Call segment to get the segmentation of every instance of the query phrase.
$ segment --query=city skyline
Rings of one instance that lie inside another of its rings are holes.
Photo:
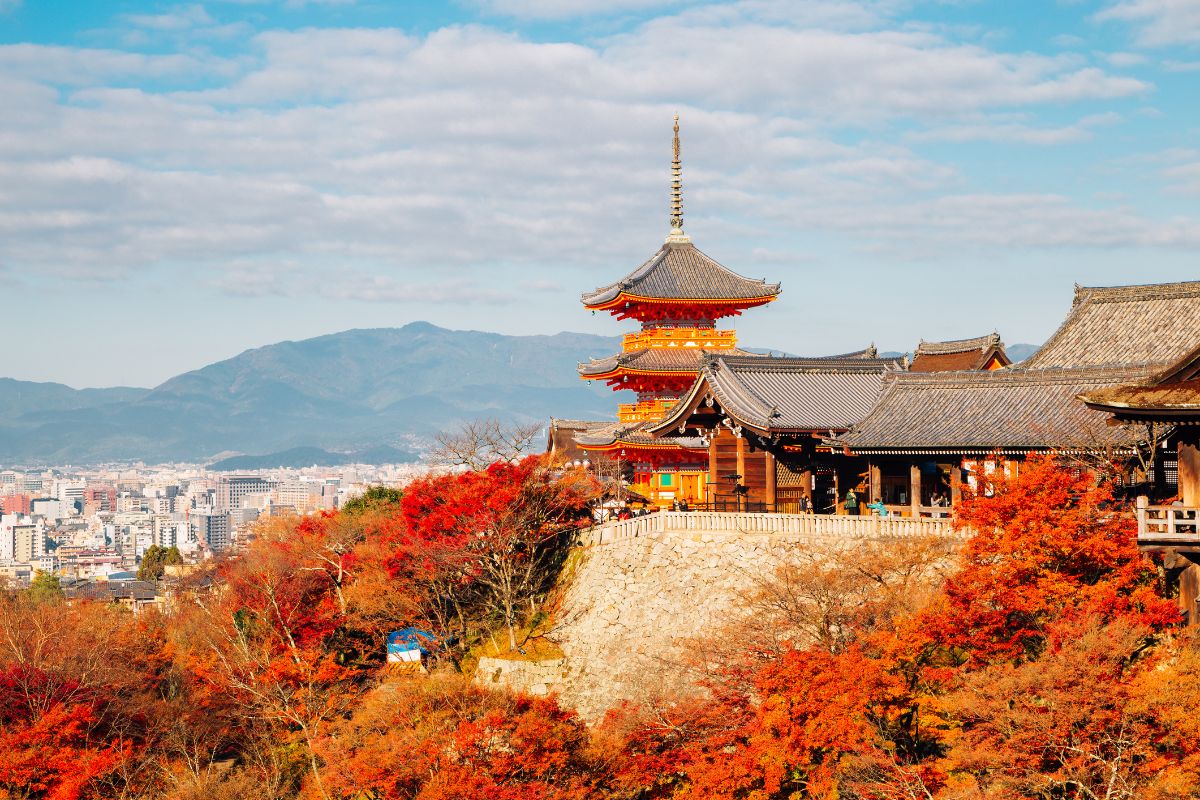
[[[682,116],[685,228],[702,250],[741,274],[783,283],[781,300],[738,325],[747,343],[807,354],[846,351],[874,340],[885,350],[998,330],[1008,342],[1042,342],[1070,303],[1072,287],[1195,278],[1192,253],[1200,241],[1200,127],[1192,89],[1200,64],[1200,10],[1165,0],[1001,4],[916,2],[690,3],[494,0],[460,4],[351,2],[65,3],[0,1],[0,77],[9,111],[0,123],[0,281],[11,326],[36,334],[6,352],[0,376],[84,386],[147,385],[256,346],[359,327],[397,327],[418,319],[449,328],[529,334],[569,330],[610,335],[608,321],[585,314],[578,296],[649,257],[667,232],[671,116]]]

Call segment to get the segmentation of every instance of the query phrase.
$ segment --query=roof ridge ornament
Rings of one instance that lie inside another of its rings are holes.
[[[683,244],[690,243],[690,239],[683,230],[682,173],[679,128],[679,115],[675,113],[673,129],[673,145],[671,196],[670,233],[666,239],[668,244]]]

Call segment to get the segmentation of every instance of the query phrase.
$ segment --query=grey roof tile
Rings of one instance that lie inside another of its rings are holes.
[[[643,422],[631,424],[627,423],[615,422],[602,427],[586,431],[575,436],[575,441],[582,446],[600,447],[609,445],[619,440],[633,444],[661,445],[674,444],[687,449],[705,449],[705,444],[697,437],[655,437],[646,431],[650,423]]]
[[[1174,361],[1196,346],[1196,333],[1200,328],[1200,281],[1113,287],[1076,287],[1072,309],[1057,331],[1023,366],[1029,369],[1057,368],[1096,365],[1164,365]]]
[[[879,397],[883,374],[900,369],[899,359],[868,358],[860,354],[822,358],[751,358],[714,354],[705,358],[700,374],[692,389],[652,430],[664,433],[682,422],[682,417],[702,399],[701,394],[711,392],[725,414],[740,424],[767,432],[844,430],[867,414]]]
[[[612,301],[623,292],[640,296],[661,299],[746,299],[777,296],[780,292],[779,283],[769,284],[762,280],[749,279],[735,273],[716,262],[690,243],[667,243],[645,263],[619,282],[582,294],[583,304],[590,306],[603,304]]]
[[[835,444],[848,446],[854,453],[909,452],[987,453],[997,449],[1008,452],[1048,449],[1090,450],[1112,446],[1128,446],[1132,441],[1130,432],[1106,424],[1106,415],[1089,410],[1076,397],[1089,390],[1135,380],[1146,375],[1145,368],[1115,367],[1087,367],[1070,369],[1011,369],[989,372],[898,373],[887,376],[883,395],[874,409],[848,433],[834,440]]]
[[[982,351],[992,347],[1003,347],[1003,343],[999,334],[994,332],[988,335],[959,340],[951,340],[935,342],[921,341],[914,352],[914,356],[951,354],[972,351]]]

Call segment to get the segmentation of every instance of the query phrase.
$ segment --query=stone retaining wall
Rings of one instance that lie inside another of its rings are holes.
[[[818,532],[814,525],[783,523],[784,532],[746,532],[719,525],[724,530],[638,530],[634,535],[614,536],[612,526],[661,517],[666,529],[671,517],[782,517],[788,515],[736,515],[660,514],[594,529],[586,540],[604,543],[581,546],[579,561],[571,575],[560,614],[549,637],[563,649],[564,659],[531,667],[528,662],[490,663],[499,659],[482,659],[477,678],[482,683],[495,682],[536,693],[556,692],[565,705],[576,708],[588,721],[595,721],[620,700],[637,701],[686,680],[677,664],[687,644],[734,619],[747,594],[753,592],[791,552],[852,545],[856,537]],[[929,535],[952,535],[944,524],[919,528]],[[878,535],[857,537],[886,540],[893,537]],[[905,538],[918,534],[906,531],[899,535]]]

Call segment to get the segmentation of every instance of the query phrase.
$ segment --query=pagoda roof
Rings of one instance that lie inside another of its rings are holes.
[[[1111,287],[1076,287],[1072,307],[1064,322],[1045,344],[1022,365],[1029,369],[1051,369],[1098,365],[1144,365],[1161,367],[1176,361],[1196,345],[1196,331],[1200,329],[1200,281]]]
[[[599,377],[619,372],[678,373],[695,373],[700,367],[700,363],[708,351],[701,348],[643,348],[599,359],[592,359],[588,363],[579,365],[578,370],[581,376],[586,378]],[[752,358],[767,358],[735,348],[728,352]]]
[[[1005,347],[998,333],[992,333],[988,335],[965,339],[936,342],[921,341],[914,352],[914,357],[909,369],[914,372],[937,372],[982,369],[995,358],[1005,366],[1011,363],[1005,351]]]
[[[1117,367],[1085,367],[1066,369],[1038,369],[1012,368],[994,371],[967,371],[932,373],[893,373],[885,376],[882,397],[869,414],[848,433],[831,440],[833,444],[847,447],[855,454],[900,454],[907,453],[986,454],[996,451],[1021,454],[1033,450],[1093,451],[1111,447],[1127,448],[1135,443],[1130,433],[1106,424],[1106,415],[1090,410],[1076,398],[1082,393],[1145,377],[1145,368]]]
[[[647,261],[620,281],[583,294],[581,298],[586,307],[605,307],[623,295],[652,300],[702,301],[772,300],[780,293],[780,283],[769,284],[762,280],[749,279],[735,273],[702,252],[689,241],[668,241]]]
[[[874,358],[874,347],[858,353],[816,358],[758,358],[723,354],[710,354],[704,358],[696,383],[662,420],[648,427],[651,433],[665,433],[685,424],[688,417],[710,398],[720,405],[721,413],[737,424],[765,433],[782,432],[845,430],[865,416],[879,399],[884,374],[902,369],[900,358]]]

